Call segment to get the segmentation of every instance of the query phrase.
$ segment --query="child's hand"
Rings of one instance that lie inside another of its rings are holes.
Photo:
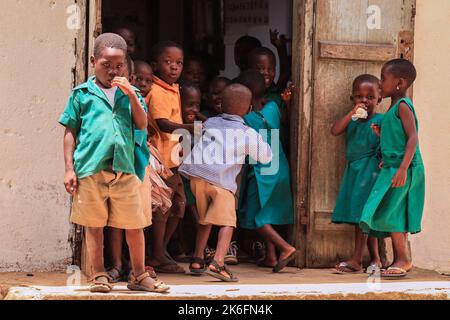
[[[65,172],[64,184],[67,192],[72,196],[76,193],[78,185],[77,177],[74,171],[75,170],[69,170]]]
[[[282,99],[285,104],[288,105],[290,104],[292,98],[292,94],[294,89],[295,88],[293,84],[290,84],[281,94]]]
[[[407,170],[402,168],[399,168],[396,173],[393,179],[392,180],[392,187],[395,188],[400,188],[404,186],[406,182],[407,172]]]
[[[381,135],[381,130],[380,126],[376,124],[372,124],[371,127],[371,128],[375,135],[376,134],[379,138]]]
[[[112,86],[116,86],[120,88],[123,92],[125,94],[128,96],[129,96],[135,93],[134,89],[133,88],[129,82],[127,78],[123,77],[115,77],[112,82]]]
[[[381,160],[379,164],[379,169],[381,170],[383,168],[384,164],[384,160]]]
[[[277,48],[279,48],[287,45],[288,40],[287,39],[285,35],[283,35],[279,36],[279,33],[277,29],[274,30],[270,29],[269,30],[270,34],[270,38],[272,45],[273,45]]]

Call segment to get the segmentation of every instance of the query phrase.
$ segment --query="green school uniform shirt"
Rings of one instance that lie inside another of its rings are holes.
[[[94,82],[95,77],[90,77],[86,83],[74,88],[63,113],[59,119],[59,123],[74,130],[77,138],[77,142],[74,154],[74,168],[78,178],[82,179],[98,173],[111,167],[114,171],[129,174],[136,174],[135,157],[136,146],[147,148],[142,133],[136,134],[132,117],[129,98],[119,88],[116,92],[114,106],[109,101],[105,94]],[[143,108],[147,109],[139,90],[135,88],[137,94]],[[139,141],[135,140],[136,136]]]

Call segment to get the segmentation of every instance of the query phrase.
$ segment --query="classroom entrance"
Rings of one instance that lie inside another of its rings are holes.
[[[353,227],[331,224],[331,216],[345,165],[344,139],[333,138],[329,133],[331,124],[350,107],[349,99],[351,83],[356,76],[363,73],[379,74],[383,62],[396,57],[413,59],[415,0],[235,0],[107,0],[81,0],[86,18],[86,27],[80,36],[85,38],[85,46],[80,48],[79,58],[81,62],[75,78],[82,82],[90,71],[87,57],[95,36],[120,26],[133,25],[138,33],[136,60],[148,60],[150,48],[157,42],[163,40],[173,40],[182,44],[188,52],[198,54],[211,60],[212,71],[233,79],[239,72],[234,63],[234,42],[241,36],[247,34],[259,38],[264,46],[274,49],[270,43],[269,28],[276,29],[292,39],[292,81],[296,88],[290,116],[291,126],[290,130],[291,149],[290,160],[296,222],[289,232],[289,241],[297,247],[300,253],[296,261],[297,266],[317,268],[334,266],[338,261],[349,257],[353,249]],[[82,231],[76,227],[74,246],[74,261],[79,265],[85,259],[82,248]]]

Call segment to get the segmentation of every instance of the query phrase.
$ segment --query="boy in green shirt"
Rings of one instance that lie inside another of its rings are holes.
[[[64,112],[59,121],[66,129],[64,136],[64,153],[66,170],[64,182],[67,192],[74,197],[71,222],[85,227],[87,249],[93,273],[90,292],[109,293],[112,289],[109,276],[104,269],[103,244],[103,230],[106,226],[125,230],[133,271],[127,288],[135,291],[166,292],[170,289],[161,282],[155,282],[145,270],[145,243],[143,229],[151,224],[151,218],[144,214],[142,200],[139,192],[140,182],[136,175],[134,150],[135,146],[134,130],[145,130],[147,126],[147,115],[145,111],[145,104],[137,89],[131,86],[128,80],[123,77],[127,47],[125,40],[116,34],[103,34],[95,40],[94,55],[90,58],[95,70],[95,76],[90,78],[87,82],[74,89]]]

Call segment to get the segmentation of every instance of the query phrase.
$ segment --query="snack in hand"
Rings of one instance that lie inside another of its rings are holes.
[[[356,111],[356,113],[352,116],[352,120],[355,121],[357,121],[359,119],[367,119],[368,115],[368,111],[362,108],[358,108]]]

